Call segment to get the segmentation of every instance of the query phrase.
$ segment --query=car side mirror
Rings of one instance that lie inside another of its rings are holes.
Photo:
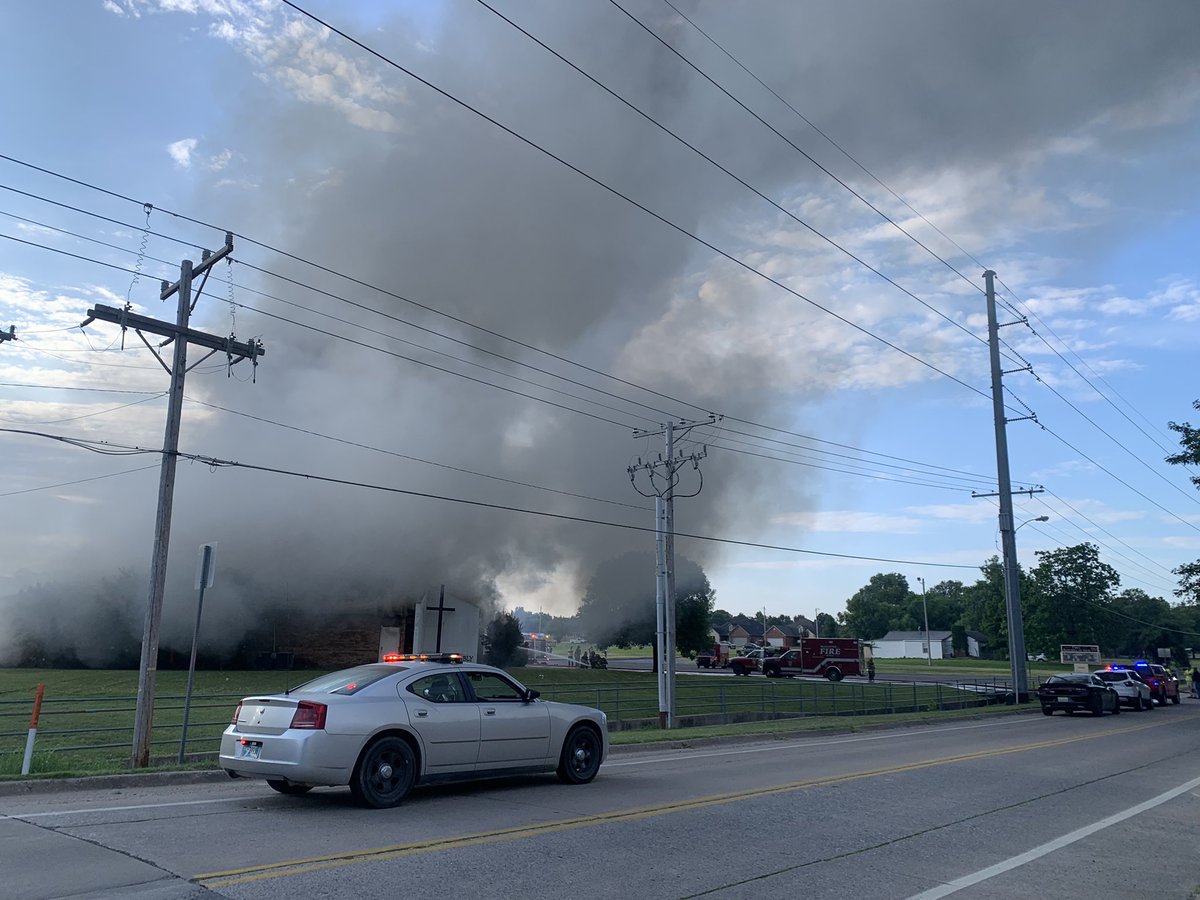
[[[526,702],[534,700],[540,697],[540,691],[533,689],[527,689],[525,693],[525,698]]]

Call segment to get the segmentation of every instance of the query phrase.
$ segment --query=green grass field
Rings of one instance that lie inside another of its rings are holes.
[[[613,722],[612,742],[621,744],[735,734],[774,734],[861,724],[980,713],[979,706],[961,710],[948,709],[979,698],[947,686],[875,683],[854,679],[835,684],[821,681],[750,678],[677,677],[676,710],[681,723],[707,722],[666,732],[658,728],[657,682],[653,673],[538,666],[513,669],[511,674],[549,699],[602,708]],[[42,777],[126,771],[130,750],[138,675],[132,670],[66,670],[0,669],[0,778],[19,777],[37,684],[46,684],[31,774]],[[187,751],[194,756],[188,765],[210,768],[216,764],[213,756],[238,700],[249,695],[281,692],[321,672],[202,671],[196,673],[189,722]],[[186,671],[159,671],[157,680],[152,751],[154,768],[177,768]],[[961,674],[983,678],[1005,673],[979,670]]]

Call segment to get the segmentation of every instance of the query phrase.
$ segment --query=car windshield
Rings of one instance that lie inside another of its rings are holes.
[[[351,695],[389,675],[402,671],[405,667],[388,664],[370,664],[339,671],[318,677],[295,688],[290,689],[289,693],[317,693]]]

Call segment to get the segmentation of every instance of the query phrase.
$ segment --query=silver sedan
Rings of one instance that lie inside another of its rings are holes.
[[[437,661],[400,661],[367,664],[320,677],[283,693],[242,699],[221,741],[220,765],[231,777],[264,778],[272,789],[285,794],[304,794],[315,786],[349,786],[355,800],[369,807],[382,808],[398,805],[416,784],[553,770],[567,784],[584,784],[594,779],[608,751],[607,718],[599,709],[539,699],[539,691],[528,689],[499,668],[441,658]]]

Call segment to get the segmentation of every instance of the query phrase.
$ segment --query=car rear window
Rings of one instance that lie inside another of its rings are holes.
[[[1130,673],[1122,671],[1106,671],[1096,673],[1097,677],[1105,681],[1116,682],[1123,682],[1130,679]]]
[[[389,675],[402,671],[405,667],[388,664],[373,664],[340,671],[321,676],[292,689],[290,693],[316,693],[352,695]]]

